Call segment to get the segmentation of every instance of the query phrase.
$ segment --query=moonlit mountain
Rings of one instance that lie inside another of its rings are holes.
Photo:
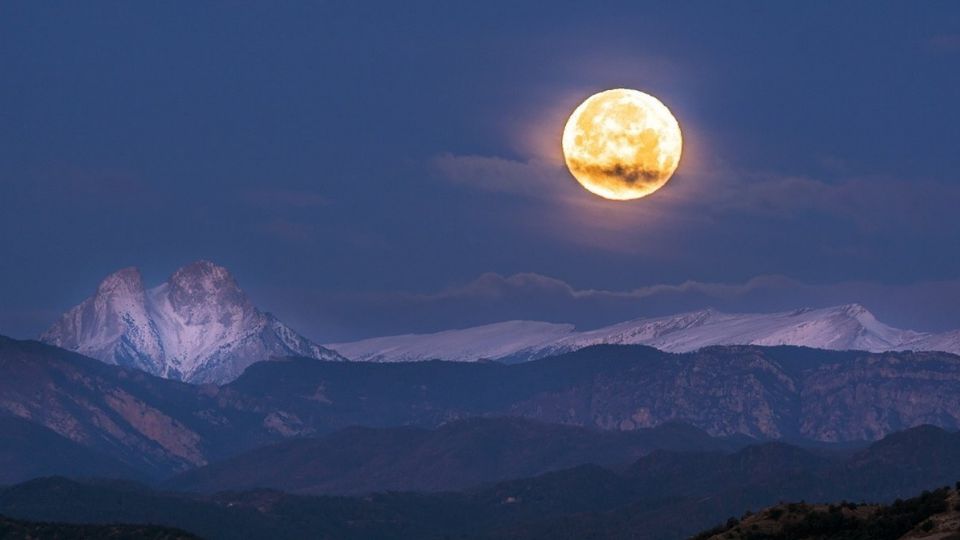
[[[380,362],[397,362],[439,359],[454,361],[497,360],[509,357],[521,351],[536,351],[547,350],[570,336],[576,335],[573,325],[530,321],[509,321],[464,329],[450,330],[429,334],[412,334],[372,338],[356,342],[327,345],[353,360]]]
[[[206,261],[199,261],[179,269],[164,283],[152,289],[145,289],[139,270],[131,267],[119,270],[103,280],[94,295],[66,313],[40,337],[42,341],[113,364],[141,369],[155,375],[192,382],[224,383],[237,378],[251,363],[276,357],[298,356],[329,360],[343,360],[341,356],[302,337],[270,314],[259,311],[249,300],[226,269]]]
[[[874,352],[897,350],[933,350],[960,353],[960,333],[931,334],[894,328],[880,322],[865,308],[857,303],[821,309],[805,309],[769,314],[728,314],[709,309],[665,317],[637,319],[594,330],[578,332],[570,325],[525,321],[512,321],[459,330],[451,330],[432,334],[392,336],[328,345],[352,360],[386,362],[438,359],[454,361],[498,360],[507,361],[526,361],[599,344],[641,344],[672,352],[687,352],[714,345],[792,345],[834,350],[862,350]]]

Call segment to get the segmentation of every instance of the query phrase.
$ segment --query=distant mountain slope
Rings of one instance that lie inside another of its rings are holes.
[[[852,456],[845,462],[843,475],[848,488],[854,493],[873,493],[881,500],[886,500],[949,480],[960,481],[960,433],[941,429],[930,425],[926,425],[891,434]]]
[[[512,362],[527,361],[599,344],[641,344],[672,352],[688,352],[715,345],[790,345],[832,350],[860,350],[876,352],[899,350],[935,350],[960,353],[960,337],[959,333],[929,334],[897,329],[881,323],[861,305],[852,304],[822,309],[807,309],[767,314],[727,314],[708,309],[671,316],[628,321],[595,330],[578,332],[568,325],[526,321],[514,321],[432,334],[393,336],[329,345],[351,359],[361,361],[390,362],[437,359],[455,361],[490,359]]]
[[[206,463],[210,457],[227,453],[237,442],[238,434],[257,427],[263,417],[247,415],[226,403],[218,403],[215,392],[184,383],[155,377],[138,370],[113,366],[62,349],[31,341],[19,341],[0,337],[0,413],[36,425],[35,429],[25,432],[26,440],[7,447],[11,453],[53,439],[51,432],[110,461],[117,461],[145,476],[160,476]],[[27,454],[10,460],[30,463],[32,458]],[[27,467],[18,472],[8,471],[12,475],[27,475],[33,467]],[[52,448],[74,448],[66,443],[58,442]],[[79,464],[70,474],[83,474],[84,468]]]
[[[782,499],[827,501],[836,499],[886,501],[960,479],[960,433],[927,426],[917,427],[894,433],[848,456],[824,457],[814,450],[777,442],[755,444],[730,454],[713,454],[658,451],[639,459],[624,475],[655,486],[663,496],[695,496],[703,485],[747,487],[754,496],[777,497]],[[745,501],[746,508],[755,501]]]
[[[0,513],[23,519],[94,522],[158,523],[178,527],[209,538],[336,538],[340,540],[381,539],[600,539],[671,540],[685,538],[729,517],[787,500],[807,500],[811,503],[850,500],[884,503],[952,482],[960,468],[960,454],[952,453],[957,434],[923,427],[896,434],[861,451],[857,456],[826,459],[808,450],[776,442],[753,445],[732,453],[660,451],[642,458],[628,469],[616,470],[588,465],[478,487],[460,492],[419,493],[391,492],[352,497],[290,495],[275,491],[226,492],[210,496],[154,491],[128,483],[68,481],[60,478],[40,479],[0,490]],[[924,520],[932,520],[931,531],[947,530],[946,521],[956,518],[948,506],[916,505],[909,501],[892,507],[900,527],[922,531]],[[930,464],[938,472],[888,490],[883,477],[894,470],[902,478],[910,477],[913,465],[898,466],[891,447],[912,448],[918,461],[945,455],[947,459]],[[955,502],[955,492],[945,491],[923,497],[928,502]],[[816,519],[807,524],[833,527],[838,521]],[[845,538],[823,534],[812,538]],[[848,538],[887,538],[861,535]]]
[[[68,439],[41,425],[16,417],[0,415],[0,485],[16,483],[42,476],[63,475],[86,477],[138,477],[138,471],[134,468]]]
[[[583,467],[499,484],[484,492],[487,501],[515,500],[518,507],[529,500],[535,508],[524,518],[498,529],[495,538],[526,539],[568,538],[637,539],[686,539],[704,525],[785,500],[824,502],[847,500],[885,503],[952,483],[960,472],[960,454],[952,453],[960,434],[924,427],[900,432],[859,452],[856,457],[825,459],[809,451],[780,443],[758,444],[728,455],[716,453],[658,452],[642,458],[621,475]],[[746,527],[725,526],[700,537],[754,539],[774,538],[809,539],[841,538],[874,540],[887,537],[866,535],[843,536],[827,534],[768,536],[745,518]],[[930,474],[915,476],[913,465],[898,466],[896,461],[887,463],[888,449],[882,448],[894,438],[911,442],[917,461],[930,460]],[[931,515],[926,510],[943,511],[942,507],[931,507],[914,516],[899,534],[920,526]],[[911,480],[893,488],[884,477],[891,473]],[[902,505],[893,513],[905,517],[911,505]],[[813,519],[807,524],[826,525],[832,521]],[[720,531],[741,534],[712,537]],[[946,492],[951,502],[956,501],[956,492]]]
[[[746,443],[713,438],[694,428],[678,424],[666,424],[656,428],[626,432],[593,430],[579,427],[548,424],[517,418],[476,418],[449,423],[434,430],[418,428],[349,428],[321,438],[296,439],[258,449],[234,458],[184,473],[165,485],[180,490],[210,492],[268,488],[297,493],[357,494],[390,490],[437,491],[461,489],[485,483],[539,474],[583,464],[624,465],[656,449],[714,451],[731,450]]]
[[[155,375],[192,382],[224,383],[238,377],[249,364],[274,357],[296,356],[332,360],[342,359],[338,354],[313,343],[299,335],[268,313],[263,313],[253,306],[226,269],[206,261],[198,261],[176,271],[165,284],[146,290],[137,268],[124,268],[104,279],[94,295],[66,313],[40,337],[42,341],[113,364],[140,369]]]

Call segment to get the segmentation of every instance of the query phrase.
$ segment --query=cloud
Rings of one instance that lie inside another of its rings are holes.
[[[763,275],[735,283],[688,281],[672,284],[655,284],[624,290],[581,288],[557,278],[535,273],[501,274],[485,273],[466,283],[428,292],[390,292],[330,293],[295,291],[273,291],[270,297],[294,307],[284,315],[318,339],[330,342],[380,335],[427,332],[512,320],[539,320],[574,324],[583,330],[634,318],[666,315],[707,308],[730,312],[774,312],[806,307],[816,308],[851,303],[860,303],[871,309],[880,320],[892,325],[919,330],[942,330],[960,327],[960,306],[954,300],[960,296],[960,280],[932,281],[907,284],[887,284],[870,281],[847,281],[829,284],[808,283],[780,275]]]
[[[678,173],[665,187],[642,201],[625,203],[605,201],[584,191],[560,165],[539,159],[519,160],[471,155],[461,156],[445,154],[431,160],[431,167],[440,178],[465,188],[522,197],[531,202],[530,212],[517,216],[519,222],[548,236],[616,251],[636,251],[650,246],[651,241],[668,234],[670,240],[661,244],[671,244],[678,233],[714,228],[719,223],[725,223],[732,234],[740,234],[735,225],[745,217],[754,218],[754,229],[765,224],[802,226],[811,215],[828,218],[836,229],[868,234],[891,233],[898,236],[956,229],[954,201],[960,200],[960,185],[924,179],[904,179],[875,175],[847,175],[829,180],[800,175],[787,175],[774,172],[739,171],[727,168],[702,168]],[[646,241],[635,235],[642,230]]]
[[[518,161],[503,158],[472,155],[464,155],[460,156],[447,153],[434,157],[430,162],[431,168],[443,178],[468,188],[494,192],[517,194],[533,198],[550,198],[558,196],[561,191],[553,184],[562,178],[564,172],[561,166],[553,165],[541,160]]]
[[[934,36],[927,40],[926,44],[932,51],[944,53],[953,53],[960,52],[960,34],[942,34]]]
[[[438,292],[422,294],[410,293],[395,293],[386,297],[409,302],[428,302],[452,300],[491,300],[508,299],[536,295],[555,296],[577,301],[608,300],[641,300],[664,294],[700,294],[720,298],[734,296],[759,287],[775,286],[795,282],[778,276],[764,276],[753,279],[743,284],[735,285],[689,281],[674,285],[661,284],[620,291],[600,289],[577,289],[563,280],[535,273],[521,273],[505,276],[495,273],[486,273],[464,285],[445,289]]]
[[[849,176],[832,181],[803,176],[755,173],[742,175],[729,188],[730,196],[724,198],[717,207],[718,212],[736,213],[749,213],[757,216],[785,220],[801,218],[811,212],[827,215],[851,224],[864,231],[903,230],[921,230],[934,228],[951,223],[954,210],[954,203],[960,195],[960,185],[921,179],[907,180],[877,175],[869,176]]]
[[[562,165],[538,159],[524,161],[476,155],[460,156],[445,154],[433,159],[430,164],[433,171],[441,179],[470,190],[476,190],[524,199],[526,207],[507,218],[516,220],[517,225],[540,236],[561,242],[618,252],[629,252],[651,247],[652,244],[669,244],[668,239],[657,233],[667,231],[682,222],[701,221],[707,216],[679,210],[690,201],[687,195],[689,178],[672,180],[681,187],[671,190],[662,190],[650,196],[649,200],[657,203],[644,205],[642,211],[628,203],[614,203],[603,200],[585,191],[569,174]],[[641,229],[645,233],[641,238],[635,234]],[[660,245],[661,249],[670,249],[665,245]]]

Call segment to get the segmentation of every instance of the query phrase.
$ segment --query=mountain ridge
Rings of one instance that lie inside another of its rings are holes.
[[[226,385],[195,385],[154,376],[134,368],[115,366],[46,344],[0,337],[0,413],[24,419],[154,478],[189,469],[285,439],[321,436],[351,426],[385,427],[412,426],[431,428],[469,417],[516,416],[544,422],[620,431],[640,430],[673,421],[685,422],[714,436],[744,435],[756,438],[850,443],[878,439],[889,433],[925,423],[951,429],[960,428],[960,356],[931,352],[868,353],[827,351],[789,347],[730,346],[705,348],[693,353],[668,353],[644,346],[600,345],[545,359],[512,365],[495,362],[423,362],[381,363],[326,361],[306,358],[254,363],[242,376]],[[12,463],[30,464],[30,455],[19,455]]]
[[[417,361],[435,359],[454,361],[498,360],[510,363],[528,361],[601,344],[646,345],[670,352],[689,352],[713,345],[791,345],[830,350],[862,350],[872,352],[907,350],[933,350],[960,354],[960,330],[936,334],[897,329],[881,322],[860,303],[818,309],[806,308],[774,313],[724,313],[710,308],[667,316],[635,319],[592,330],[578,331],[573,325],[532,321],[508,321],[456,330],[449,330],[428,334],[409,334],[379,337],[327,345],[352,360],[379,362]]]

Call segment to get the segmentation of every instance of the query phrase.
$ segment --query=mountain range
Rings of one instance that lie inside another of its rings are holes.
[[[774,442],[754,443],[736,450],[656,450],[620,467],[604,467],[587,463],[542,474],[489,483],[455,491],[418,492],[393,491],[347,496],[289,494],[271,489],[226,491],[211,495],[155,489],[129,482],[43,478],[0,489],[0,513],[20,519],[93,523],[150,523],[176,527],[207,538],[233,538],[442,539],[599,539],[666,540],[685,538],[726,519],[730,525],[703,535],[705,539],[720,531],[745,532],[719,538],[764,538],[736,528],[739,514],[748,528],[754,521],[746,511],[776,504],[780,501],[836,502],[833,513],[859,508],[861,502],[886,503],[945,485],[960,476],[960,435],[926,425],[889,436],[867,447],[837,453]],[[898,518],[896,522],[885,522],[886,532],[907,531],[935,515],[954,520],[957,514],[945,513],[958,500],[954,489],[937,489],[914,500],[893,502],[890,512],[861,517]],[[299,471],[262,461],[280,476],[276,482],[295,480]],[[818,536],[788,535],[771,538],[897,538],[901,536],[848,536],[826,534]],[[807,514],[804,504],[781,505],[784,514]],[[828,530],[844,523],[832,519],[807,523]],[[383,469],[372,468],[364,481],[375,480]],[[408,482],[416,482],[417,469],[409,469]],[[250,472],[234,468],[233,473],[242,476]],[[949,530],[945,523],[929,530]],[[763,518],[776,519],[766,509]],[[386,456],[388,448],[376,450]]]
[[[760,439],[848,442],[875,440],[896,431],[927,423],[949,429],[960,429],[960,356],[936,352],[842,352],[786,347],[714,347],[680,355],[647,347],[601,345],[522,364],[441,362],[376,363],[328,361],[306,358],[256,363],[228,385],[195,385],[156,377],[132,368],[115,366],[37,342],[0,338],[0,417],[10,417],[11,430],[0,433],[7,456],[6,481],[73,471],[65,456],[74,456],[95,475],[112,466],[116,476],[160,478],[233,457],[262,446],[295,438],[324,436],[353,426],[434,428],[463,418],[505,416],[612,431],[644,430],[670,422],[685,422],[713,436],[743,435]],[[490,437],[508,440],[511,431],[493,431]]]
[[[359,361],[396,362],[436,359],[458,361],[493,360],[508,362],[528,361],[599,344],[620,344],[647,345],[669,352],[688,352],[713,345],[791,345],[832,350],[861,350],[875,352],[906,350],[931,350],[960,353],[960,330],[936,334],[897,329],[884,324],[859,303],[820,309],[801,309],[787,312],[760,314],[729,314],[710,309],[663,317],[632,320],[590,331],[577,331],[573,325],[531,321],[511,321],[458,330],[451,330],[428,334],[412,334],[382,337],[327,345],[350,359]]]
[[[791,345],[831,350],[860,350],[874,352],[910,350],[960,353],[960,331],[929,333],[898,329],[879,322],[866,308],[857,304],[765,314],[728,314],[709,309],[669,316],[631,320],[598,329],[579,331],[573,325],[533,321],[509,321],[464,329],[373,338],[320,346],[299,334],[270,314],[256,308],[226,269],[208,261],[197,261],[177,270],[164,284],[146,290],[138,268],[121,269],[102,280],[94,295],[68,311],[41,336],[41,341],[116,365],[136,368],[163,377],[190,382],[223,384],[232,381],[254,362],[282,357],[295,357],[373,362],[404,362],[436,359],[463,362],[486,360],[515,363],[549,357],[599,344],[644,345],[671,352],[688,352],[715,345]]]
[[[276,357],[296,356],[328,360],[342,360],[339,355],[302,337],[270,314],[262,312],[253,305],[226,269],[207,261],[198,261],[178,269],[164,284],[146,290],[139,270],[133,267],[122,269],[105,278],[97,288],[95,294],[67,312],[40,337],[42,341],[112,364],[139,369],[158,376],[196,383],[224,383],[236,378],[252,363]]]

